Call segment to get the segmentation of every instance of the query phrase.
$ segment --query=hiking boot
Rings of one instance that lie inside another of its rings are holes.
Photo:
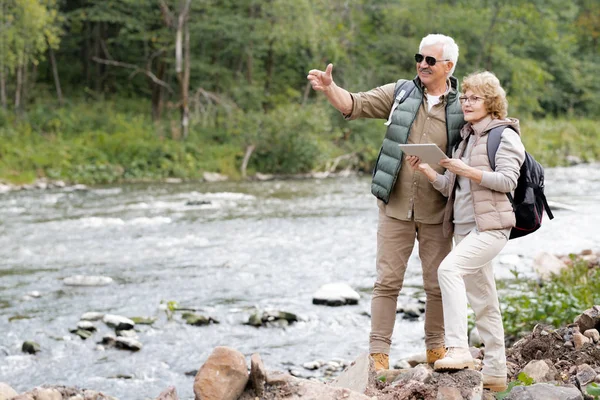
[[[426,350],[426,356],[427,362],[428,364],[432,364],[436,361],[443,358],[446,354],[446,350],[443,346],[439,348],[429,349]]]
[[[483,374],[483,388],[488,389],[495,392],[499,392],[503,391],[507,389],[507,381],[506,376],[500,377],[492,376]]]
[[[434,362],[434,370],[453,370],[470,369],[474,369],[474,364],[473,359],[468,348],[462,348],[452,347],[448,349],[448,350],[444,358],[443,358]]]
[[[371,357],[374,361],[374,367],[376,371],[385,370],[389,369],[389,356],[388,354],[380,353],[373,353],[369,355],[371,356]]]

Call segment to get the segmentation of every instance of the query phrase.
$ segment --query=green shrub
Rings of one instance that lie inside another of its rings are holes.
[[[549,324],[557,328],[573,322],[574,318],[595,304],[600,304],[600,268],[595,267],[590,268],[589,263],[571,254],[572,265],[546,281],[539,281],[522,277],[514,270],[515,279],[508,282],[499,282],[498,286],[500,291],[507,294],[501,297],[501,305],[506,339],[510,344],[530,332],[537,323]]]

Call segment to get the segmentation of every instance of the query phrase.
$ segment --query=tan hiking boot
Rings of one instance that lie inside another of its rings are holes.
[[[373,353],[369,355],[373,358],[374,362],[374,366],[376,371],[385,370],[389,369],[389,355],[382,353]]]
[[[449,348],[444,358],[437,360],[434,364],[434,370],[453,370],[470,369],[474,369],[474,364],[473,359],[468,348],[461,348],[453,347]]]
[[[488,389],[495,392],[499,392],[503,391],[507,389],[507,381],[506,376],[502,377],[491,376],[489,375],[483,374],[483,388]]]
[[[446,350],[443,346],[439,348],[429,349],[426,350],[426,356],[427,362],[428,364],[432,364],[436,361],[443,358],[446,354]]]

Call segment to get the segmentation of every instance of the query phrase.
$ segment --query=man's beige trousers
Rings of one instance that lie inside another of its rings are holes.
[[[504,232],[500,230],[494,230],[482,232],[473,229],[467,236],[455,235],[456,245],[452,251],[442,262],[439,268],[438,275],[442,293],[445,327],[445,342],[447,347],[455,347],[468,348],[467,327],[467,299],[475,314],[475,323],[485,347],[485,352],[482,373],[493,376],[506,377],[506,363],[503,327],[493,270],[491,262],[496,255],[504,248],[508,240]]]
[[[403,221],[387,216],[380,206],[379,213],[379,222],[377,236],[377,279],[374,286],[371,309],[370,353],[382,353],[389,354],[396,315],[397,298],[402,287],[408,261],[413,249],[416,238],[419,242],[419,254],[422,266],[424,289],[427,296],[425,318],[425,344],[428,349],[444,347],[444,328],[441,293],[438,281],[438,268],[441,261],[445,258],[452,248],[452,238],[443,238],[442,224],[424,224],[412,221]]]

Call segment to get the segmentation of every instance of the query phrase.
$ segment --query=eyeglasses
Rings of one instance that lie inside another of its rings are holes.
[[[480,97],[478,96],[472,95],[470,96],[461,96],[460,95],[459,100],[461,104],[466,104],[467,102],[470,104],[474,104],[481,100],[483,100],[486,98],[484,97]]]
[[[439,61],[444,61],[442,62],[451,61],[450,59],[437,60],[435,57],[429,56],[425,56],[419,53],[415,54],[415,60],[417,63],[421,63],[424,59],[429,66],[434,66]]]

